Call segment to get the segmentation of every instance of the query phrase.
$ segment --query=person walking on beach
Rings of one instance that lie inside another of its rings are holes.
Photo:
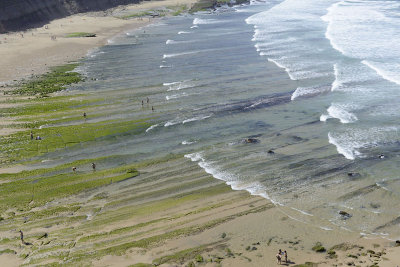
[[[152,111],[154,111],[154,107],[152,105]]]
[[[143,108],[144,103],[143,99],[141,102]]]
[[[95,171],[96,167],[96,164],[95,163],[91,163],[93,171]]]
[[[147,104],[149,104],[149,98],[148,97],[146,98]]]
[[[31,130],[30,135],[31,140],[35,139],[34,138],[33,132]]]
[[[19,230],[21,242],[24,243],[25,243],[24,240],[24,236],[22,231],[20,230]]]
[[[281,264],[281,260],[282,256],[281,254],[281,250],[280,249],[277,255],[276,256],[278,265],[279,264]]]
[[[86,120],[87,115],[85,111],[83,114],[84,119],[85,118]]]
[[[286,250],[284,251],[285,263],[288,263],[288,259],[287,252]]]

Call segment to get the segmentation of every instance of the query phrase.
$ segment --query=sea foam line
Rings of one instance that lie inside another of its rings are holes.
[[[363,60],[362,63],[372,69],[380,76],[386,80],[387,80],[396,84],[400,85],[400,79],[397,79],[398,75],[397,74],[391,75],[387,72],[384,72],[386,71],[380,69],[371,62],[366,60]]]
[[[241,185],[239,182],[235,181],[236,179],[235,175],[229,173],[224,171],[219,170],[210,163],[205,160],[201,152],[195,152],[197,153],[188,154],[183,157],[190,159],[192,162],[197,162],[200,167],[207,173],[211,175],[215,178],[223,181],[228,185],[235,191],[240,190],[246,190],[252,195],[256,196],[260,196],[271,201],[274,205],[279,206],[284,206],[278,202],[273,199],[266,193],[265,188],[261,184],[256,182],[249,184],[245,185]]]
[[[157,127],[159,124],[154,124],[156,125],[153,125],[146,129],[145,133],[146,131],[146,133]]]
[[[336,104],[332,104],[327,110],[328,114],[327,118],[334,118],[339,119],[341,123],[345,124],[350,123],[352,123],[358,120],[357,116],[351,113],[344,109],[345,108],[341,106]],[[321,117],[320,119],[322,121],[323,121]]]
[[[342,154],[346,158],[350,160],[354,160],[356,152],[354,152],[351,148],[347,148],[343,146],[340,145],[337,140],[333,137],[331,133],[329,131],[328,135],[328,139],[329,143],[330,143],[336,146],[336,148],[339,154]]]

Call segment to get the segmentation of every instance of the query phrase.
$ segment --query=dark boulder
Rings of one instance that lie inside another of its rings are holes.
[[[348,219],[352,217],[353,216],[345,211],[339,211],[340,216],[341,214],[342,219]]]
[[[256,143],[260,142],[258,139],[254,138],[246,138],[245,140],[244,138],[244,143]]]

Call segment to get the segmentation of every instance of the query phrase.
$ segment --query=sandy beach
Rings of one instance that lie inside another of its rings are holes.
[[[0,82],[2,85],[35,75],[42,74],[49,70],[49,67],[63,64],[69,62],[75,61],[87,55],[90,50],[106,44],[109,39],[118,34],[124,33],[124,30],[133,29],[145,26],[156,21],[158,19],[148,16],[139,16],[146,11],[154,11],[168,9],[172,10],[184,6],[188,9],[197,1],[193,0],[164,0],[162,1],[153,1],[119,7],[102,12],[94,12],[74,15],[64,18],[55,20],[48,24],[40,28],[36,28],[23,32],[0,34],[0,55],[2,59],[0,65]],[[84,32],[96,34],[96,37],[78,38],[67,37],[69,33]],[[127,20],[121,17],[133,16]]]
[[[259,196],[253,196],[246,191],[237,191],[204,171],[198,164],[180,154],[173,154],[133,163],[121,156],[80,159],[72,162],[41,166],[46,161],[39,157],[48,153],[50,163],[52,152],[95,141],[109,135],[123,134],[128,131],[142,133],[148,130],[155,115],[148,106],[140,106],[137,102],[156,87],[138,89],[137,96],[123,88],[100,96],[94,91],[81,96],[66,93],[44,100],[32,98],[28,103],[32,108],[2,122],[0,134],[6,137],[16,132],[13,124],[17,118],[33,125],[54,125],[60,138],[20,147],[18,143],[29,138],[30,129],[23,129],[10,147],[23,153],[10,156],[14,161],[4,163],[2,169],[10,173],[18,171],[14,163],[30,157],[36,159],[29,162],[33,167],[16,174],[5,174],[0,177],[0,184],[10,186],[2,188],[2,210],[0,226],[0,262],[7,266],[52,266],[60,264],[67,266],[130,266],[134,267],[165,266],[278,266],[276,256],[279,249],[288,251],[288,262],[282,261],[283,266],[311,267],[318,266],[366,266],[395,267],[400,265],[400,248],[395,242],[379,237],[366,239],[359,233],[339,229],[325,229],[293,219],[285,213],[284,209]],[[150,10],[161,10],[184,5],[189,8],[196,0],[162,0],[120,7],[110,11],[76,15],[53,21],[44,27],[23,32],[0,35],[0,82],[5,84],[45,73],[51,67],[78,60],[97,47],[104,45],[114,36],[128,30],[145,26],[158,20],[150,17],[125,19],[117,18]],[[120,109],[121,99],[132,99],[136,101],[126,112],[143,115],[143,120],[114,121],[103,114]],[[66,35],[77,32],[95,33],[97,37],[71,38]],[[34,133],[49,137],[49,127],[36,127]],[[67,100],[72,103],[70,108],[61,106]],[[97,163],[96,171],[89,165],[92,161]],[[24,240],[20,239],[19,229],[24,231]],[[78,140],[68,139],[67,134],[74,135]],[[90,114],[88,119],[82,117],[83,112]],[[96,116],[107,117],[98,120]],[[79,170],[71,171],[72,166]]]

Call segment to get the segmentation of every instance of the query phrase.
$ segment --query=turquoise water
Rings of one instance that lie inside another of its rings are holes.
[[[368,1],[348,2],[308,0],[304,1],[287,0],[280,1],[254,2],[250,5],[221,8],[215,11],[165,19],[142,29],[129,31],[110,39],[108,45],[89,54],[82,70],[91,79],[71,90],[75,92],[93,92],[115,102],[96,120],[138,118],[154,114],[152,125],[141,135],[125,134],[121,136],[106,138],[52,155],[54,159],[66,161],[89,156],[124,155],[133,162],[170,153],[180,153],[218,179],[226,181],[233,189],[245,190],[272,200],[281,211],[296,220],[329,230],[338,228],[368,235],[381,235],[398,239],[400,232],[397,222],[400,200],[398,129],[398,89],[395,57],[400,50],[397,42],[387,39],[398,31],[397,3],[389,1]],[[346,219],[339,215],[342,209],[353,216]],[[141,107],[141,101],[149,97],[150,103]],[[379,27],[389,29],[391,33],[379,31]],[[251,137],[254,142],[245,142]]]

